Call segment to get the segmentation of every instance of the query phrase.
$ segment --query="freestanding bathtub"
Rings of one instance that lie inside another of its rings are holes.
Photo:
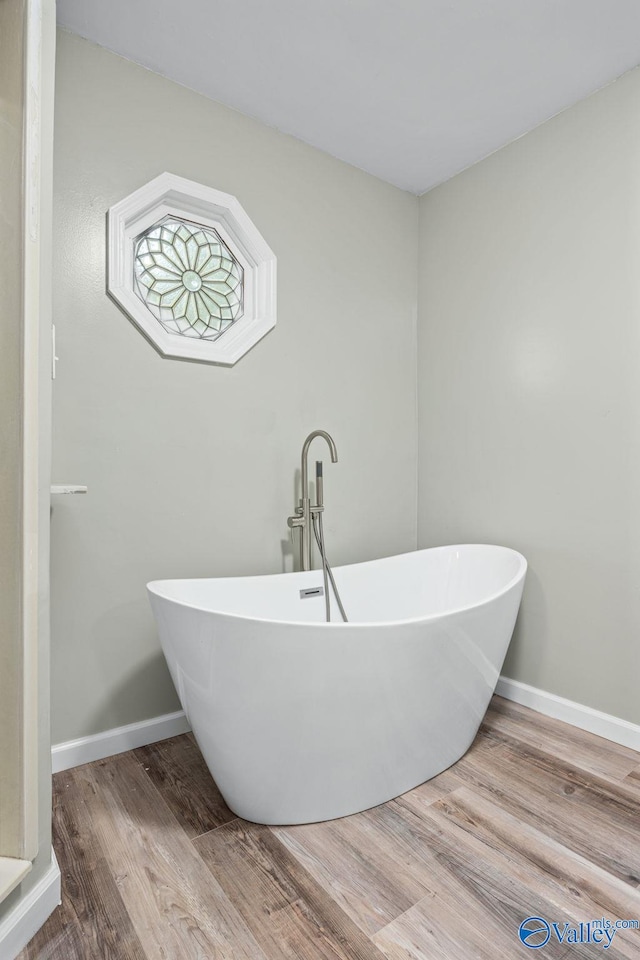
[[[338,818],[387,801],[428,780],[458,760],[471,745],[495,688],[518,613],[527,566],[524,557],[509,548],[485,545],[462,545],[435,548],[334,569],[349,622],[326,623],[324,601],[320,596],[301,598],[301,591],[322,586],[322,571],[236,578],[156,581],[147,585],[162,646],[183,707],[206,762],[229,807],[241,818],[265,824],[293,824]]]

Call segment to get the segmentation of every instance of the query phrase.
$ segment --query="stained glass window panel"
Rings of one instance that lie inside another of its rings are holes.
[[[167,331],[182,336],[216,341],[243,314],[244,270],[228,246],[214,229],[172,217],[167,217],[144,232],[134,243],[134,285],[137,295]]]

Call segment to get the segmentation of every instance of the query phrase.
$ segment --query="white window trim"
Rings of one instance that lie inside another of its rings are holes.
[[[276,257],[239,202],[235,197],[212,188],[165,172],[110,208],[108,216],[108,292],[163,356],[232,365],[276,325]],[[138,235],[166,216],[188,219],[215,229],[229,246],[244,269],[244,315],[237,320],[215,341],[183,336],[166,331],[135,292],[133,262],[134,240]]]

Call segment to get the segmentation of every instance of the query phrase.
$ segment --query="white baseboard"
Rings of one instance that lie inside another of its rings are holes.
[[[53,849],[51,864],[39,882],[23,897],[0,923],[0,957],[4,960],[14,960],[45,922],[61,901],[61,875]]]
[[[498,681],[496,693],[501,696],[532,709],[540,713],[590,732],[613,742],[640,751],[640,726],[625,720],[572,701],[512,679],[502,676]]]
[[[52,749],[52,772],[56,773],[77,766],[104,758],[188,732],[190,727],[183,711],[177,712],[105,731],[101,733],[54,745]]]
[[[190,727],[183,711],[177,712],[105,731],[98,734],[52,746],[52,769],[54,773],[188,732]],[[640,726],[616,717],[509,678],[503,676],[498,679],[496,694],[554,718],[640,752]]]

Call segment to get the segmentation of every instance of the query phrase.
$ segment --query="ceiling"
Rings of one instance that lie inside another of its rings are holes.
[[[64,27],[158,73],[304,141],[417,195],[470,165],[640,63],[640,2],[636,0],[392,0],[129,0],[58,0],[58,20]]]

